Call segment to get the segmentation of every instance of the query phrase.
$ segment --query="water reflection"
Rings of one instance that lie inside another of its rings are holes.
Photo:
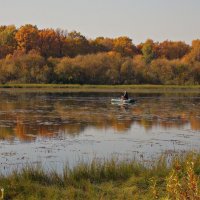
[[[111,105],[109,100],[113,97],[119,96],[119,94],[97,93],[29,93],[2,92],[0,94],[0,139],[12,141],[16,138],[22,141],[35,141],[37,137],[55,137],[64,134],[72,136],[72,137],[81,134],[86,128],[93,128],[93,130],[100,130],[104,131],[112,129],[117,133],[125,134],[135,124],[142,128],[144,128],[147,132],[153,128],[159,128],[160,131],[170,129],[172,128],[179,129],[189,124],[189,129],[193,131],[200,131],[200,98],[198,95],[194,96],[182,96],[184,95],[170,96],[165,94],[153,95],[148,95],[133,94],[137,99],[137,103],[133,105],[120,106],[118,105]]]

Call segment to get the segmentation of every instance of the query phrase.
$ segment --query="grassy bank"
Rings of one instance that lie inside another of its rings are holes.
[[[167,92],[173,93],[182,92],[192,92],[199,93],[200,91],[200,85],[89,85],[69,84],[0,84],[0,89],[15,89],[34,90],[34,89],[46,91],[74,91],[78,91],[82,92],[86,91],[91,92],[116,92],[126,90],[130,92],[142,92],[146,93],[151,92],[151,93],[156,92],[154,93]]]
[[[199,183],[200,167],[200,154],[189,153],[183,157],[174,157],[172,162],[168,165],[165,158],[161,158],[153,164],[145,165],[136,161],[119,161],[115,159],[103,162],[95,160],[89,164],[80,164],[71,170],[66,167],[64,170],[63,175],[60,175],[55,172],[46,172],[40,167],[27,167],[20,171],[14,172],[8,176],[1,175],[0,180],[0,185],[4,190],[4,199],[85,199],[145,199],[200,199],[200,187]]]

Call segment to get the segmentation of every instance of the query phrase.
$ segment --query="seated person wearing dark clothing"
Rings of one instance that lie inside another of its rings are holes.
[[[123,100],[128,100],[129,96],[128,98],[128,94],[127,91],[125,91],[123,96],[122,97]]]

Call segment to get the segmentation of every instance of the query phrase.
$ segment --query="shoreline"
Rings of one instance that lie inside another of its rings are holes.
[[[174,199],[184,194],[191,199],[196,199],[200,197],[199,173],[200,157],[199,153],[189,152],[184,155],[174,155],[171,162],[169,164],[167,157],[162,156],[152,164],[147,166],[136,160],[127,160],[121,161],[116,159],[104,160],[105,161],[93,160],[90,164],[80,163],[72,169],[70,169],[66,166],[63,170],[63,176],[54,171],[45,171],[42,166],[26,166],[21,170],[15,171],[11,174],[6,176],[0,175],[1,189],[4,193],[3,199],[85,199],[151,199]]]
[[[22,91],[27,92],[25,91],[35,92],[33,91],[42,92],[46,91],[49,92],[121,92],[125,90],[132,93],[200,93],[200,85],[89,85],[69,84],[0,84],[0,91]]]

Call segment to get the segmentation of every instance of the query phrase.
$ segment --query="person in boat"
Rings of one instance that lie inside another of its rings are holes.
[[[129,99],[127,91],[125,91],[123,96],[121,98],[124,100],[128,100]]]

